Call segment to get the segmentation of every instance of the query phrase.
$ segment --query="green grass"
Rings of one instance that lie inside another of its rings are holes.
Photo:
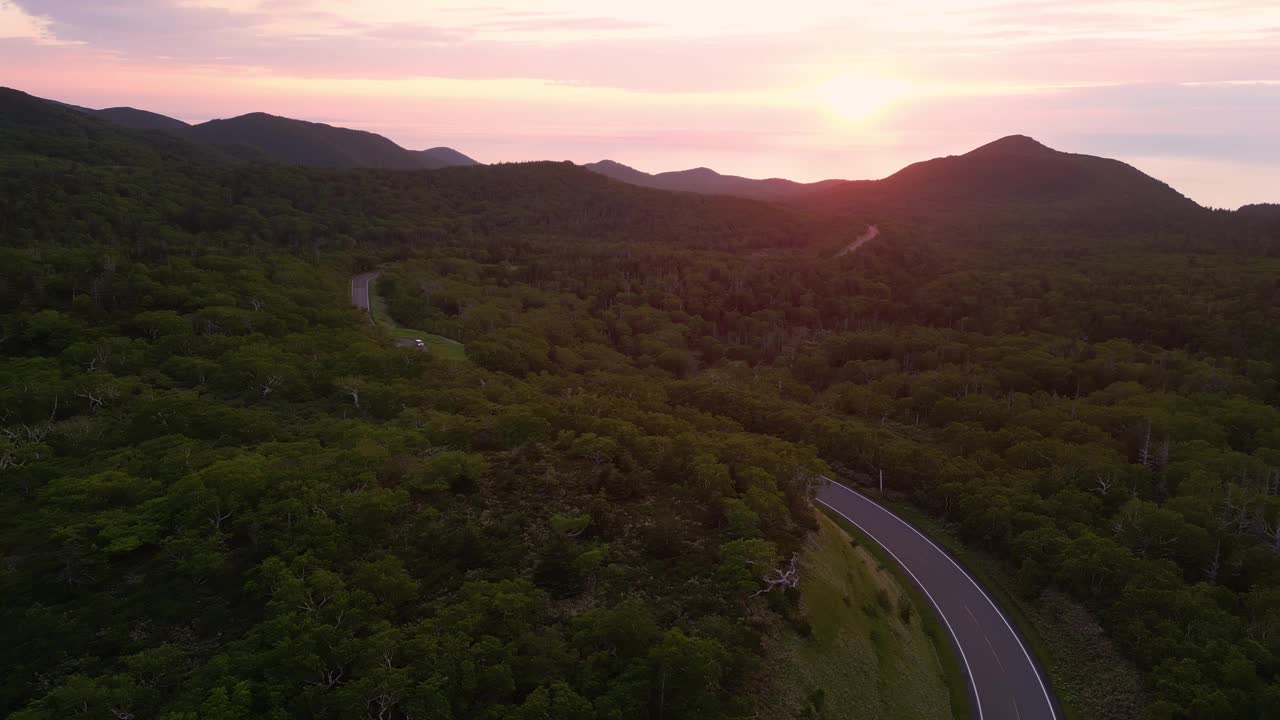
[[[394,337],[400,339],[422,339],[432,355],[451,360],[466,360],[465,346],[457,341],[438,335],[428,333],[410,328],[404,328],[395,323],[387,311],[385,299],[376,292],[376,280],[370,284],[369,295],[372,317],[375,323],[384,328]]]
[[[871,539],[846,520],[833,512],[823,508],[823,513],[853,538],[857,540],[877,559],[878,567],[893,573],[898,583],[911,598],[913,605],[917,608],[926,633],[933,641],[944,674],[953,716],[958,720],[968,720],[972,714],[967,681],[955,649],[952,645],[947,631],[935,614],[932,606],[903,570],[878,543]]]
[[[990,593],[1016,627],[1043,668],[1061,705],[1065,720],[1087,720],[1104,716],[1112,720],[1135,720],[1149,701],[1136,668],[1122,657],[1087,609],[1061,593],[1050,591],[1032,599],[1015,591],[1017,584],[1007,566],[992,556],[964,544],[944,524],[903,502],[877,498],[949,551]]]
[[[968,716],[953,713],[953,697],[948,685],[956,677],[948,668],[948,655],[939,651],[946,643],[944,637],[930,627],[926,606],[917,600],[898,576],[869,550],[867,543],[855,538],[828,516],[819,514],[819,530],[808,539],[802,559],[799,611],[791,623],[780,620],[768,624],[763,643],[767,662],[758,681],[751,684],[753,701],[758,717],[881,720],[951,720]],[[959,685],[963,705],[964,686]]]

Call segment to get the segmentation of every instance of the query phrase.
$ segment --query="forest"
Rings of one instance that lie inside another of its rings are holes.
[[[820,473],[864,483],[883,474],[888,491],[999,560],[1025,598],[1060,591],[1088,610],[1141,679],[1147,701],[1122,715],[1150,720],[1280,717],[1280,228],[1270,212],[1111,216],[1031,203],[910,209],[898,201],[848,208],[784,205],[629,187],[561,162],[413,171],[311,169],[270,164],[151,132],[131,131],[11,92],[0,97],[0,537],[6,552],[0,575],[0,713],[16,718],[750,718],[764,624],[781,618],[803,634],[794,592],[763,593],[762,575],[795,553],[817,526],[809,494]],[[373,269],[393,322],[464,343],[465,361],[399,347],[348,302],[349,276]],[[882,236],[848,256],[835,254],[874,221]]]

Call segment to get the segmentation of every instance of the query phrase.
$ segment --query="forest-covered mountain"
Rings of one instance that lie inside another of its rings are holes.
[[[729,175],[723,175],[705,167],[652,174],[643,172],[611,160],[584,164],[587,169],[629,184],[666,190],[737,196],[765,200],[782,200],[796,197],[842,184],[842,180],[829,180],[812,183],[799,183],[779,178],[765,179],[752,179]]]
[[[342,168],[415,169],[436,169],[445,167],[475,165],[476,161],[450,148],[441,147],[420,151],[409,151],[378,134],[259,113],[253,113],[225,120],[215,120],[192,126],[185,132],[186,136],[197,141],[217,145],[245,145],[262,153],[264,157],[274,161],[314,167]]]
[[[160,114],[128,107],[116,107],[97,110],[81,108],[75,108],[117,124],[136,129],[149,130],[184,131],[191,127],[188,123]]]
[[[72,108],[132,129],[168,131],[197,142],[221,146],[239,146],[250,150],[260,158],[276,162],[328,168],[433,169],[446,167],[477,165],[476,161],[451,148],[438,147],[420,151],[407,150],[378,134],[260,113],[252,113],[228,119],[220,119],[194,125],[156,113],[127,107],[110,108],[98,110],[67,105]],[[240,155],[246,154],[242,148],[231,152]]]
[[[339,168],[360,167],[407,170],[428,167],[427,162],[384,137],[374,133],[291,119],[263,113],[253,113],[232,118],[214,120],[191,127],[187,132],[192,139],[214,145],[244,145],[258,150],[266,157],[279,162],[316,167]]]
[[[436,167],[472,166],[482,164],[452,148],[444,147],[436,147],[417,152],[425,164]]]
[[[849,182],[800,199],[811,208],[831,209],[879,207],[891,213],[943,211],[959,208],[1031,212],[1031,222],[1055,213],[1078,223],[1089,214],[1105,223],[1124,223],[1121,213],[1131,221],[1145,219],[1167,221],[1173,218],[1184,219],[1201,214],[1202,208],[1164,183],[1118,160],[1056,151],[1026,136],[1008,136],[964,154],[915,163],[882,180]]]
[[[865,226],[806,207],[632,187],[564,162],[468,167],[421,172],[270,165],[166,133],[130,129],[16,92],[0,92],[0,574],[0,713],[24,720],[79,717],[735,719],[754,716],[823,718],[836,694],[815,673],[780,674],[782,640],[817,658],[833,644],[821,616],[866,618],[860,641],[890,647],[916,619],[887,594],[859,603],[835,591],[812,603],[799,592],[764,592],[763,574],[804,549],[818,523],[808,496],[814,474],[834,472],[854,483],[883,477],[891,500],[911,507],[989,561],[993,580],[1022,609],[1064,706],[1078,718],[1271,718],[1280,710],[1280,229],[1240,213],[1196,212],[1190,221],[1093,233],[1035,208],[1082,205],[1078,185],[1038,189],[1014,226],[986,222],[985,208],[1010,194],[951,199],[948,219],[869,206],[882,234],[848,255],[836,256]],[[347,303],[351,275],[377,268],[383,322],[464,344],[461,361],[405,348]],[[894,707],[872,682],[851,699],[869,708]],[[800,585],[822,579],[807,559]]]
[[[883,179],[854,181],[833,180],[804,184],[780,179],[758,180],[722,175],[706,168],[652,175],[609,160],[585,165],[590,170],[633,185],[679,191],[742,196],[763,200],[795,202],[815,212],[838,213],[851,209],[896,214],[944,211],[959,207],[1006,211],[1027,209],[1042,214],[1047,211],[1068,212],[1077,220],[1080,213],[1101,212],[1109,223],[1118,211],[1150,218],[1185,217],[1196,214],[1200,207],[1163,183],[1119,161],[1053,150],[1026,136],[1008,136],[961,155],[917,162]]]

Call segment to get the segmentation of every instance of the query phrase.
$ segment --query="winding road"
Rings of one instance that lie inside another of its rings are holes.
[[[843,248],[837,253],[835,257],[841,257],[857,250],[863,245],[879,236],[880,233],[877,225],[869,225],[865,232],[847,246]]]
[[[934,607],[935,612],[947,629],[968,679],[975,720],[1059,720],[1060,716],[1047,684],[1024,642],[1005,615],[988,594],[958,562],[917,529],[866,496],[828,478],[817,494],[817,501],[853,524],[883,548],[908,574]]]
[[[367,272],[353,276],[351,282],[351,302],[355,307],[365,310],[370,316],[370,320],[373,321],[370,293],[373,281],[378,277],[379,272]],[[425,351],[426,347],[421,347],[411,338],[397,338],[394,343],[401,347],[420,347]]]
[[[370,311],[370,288],[373,281],[378,276],[379,272],[367,272],[353,276],[351,282],[351,301],[354,306]]]

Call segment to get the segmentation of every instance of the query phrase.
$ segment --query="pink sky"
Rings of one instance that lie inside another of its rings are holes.
[[[1162,179],[1203,204],[1220,207],[1280,199],[1280,4],[1273,0],[1102,0],[1003,2],[992,0],[918,0],[763,3],[749,0],[528,0],[518,4],[488,5],[472,0],[0,0],[0,84],[93,108],[128,104],[192,121],[263,111],[380,132],[408,148],[449,145],[483,161],[610,158],[651,172],[705,165],[727,173],[799,179],[882,177],[911,161],[968,150],[1003,134],[1027,133],[1059,149],[1118,157]]]

